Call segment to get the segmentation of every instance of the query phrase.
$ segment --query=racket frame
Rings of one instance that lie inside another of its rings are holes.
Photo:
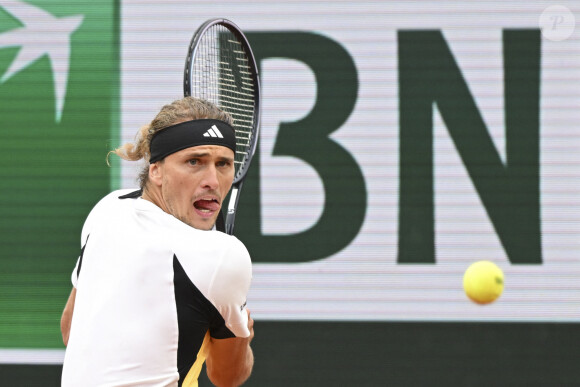
[[[235,175],[230,193],[230,198],[227,210],[225,225],[227,234],[233,235],[235,219],[241,189],[249,168],[256,149],[259,137],[261,113],[261,106],[260,102],[261,94],[259,74],[259,70],[249,42],[246,37],[238,26],[230,20],[223,18],[214,18],[206,21],[198,28],[191,39],[187,54],[184,72],[184,96],[191,96],[192,90],[191,80],[193,69],[194,59],[197,53],[199,47],[199,43],[206,32],[215,25],[219,25],[226,28],[241,41],[247,54],[249,62],[249,66],[254,69],[255,73],[253,77],[255,95],[254,102],[253,125],[251,132],[252,137],[246,156]],[[222,109],[227,112],[223,107],[219,106]]]

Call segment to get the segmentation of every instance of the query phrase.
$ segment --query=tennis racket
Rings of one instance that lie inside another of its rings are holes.
[[[233,235],[236,211],[243,182],[251,163],[259,136],[260,112],[260,88],[258,70],[250,45],[242,31],[232,22],[226,19],[209,19],[197,29],[192,38],[187,55],[184,74],[184,95],[205,99],[215,104],[233,117],[236,134],[235,173],[230,196],[225,223],[226,233]]]

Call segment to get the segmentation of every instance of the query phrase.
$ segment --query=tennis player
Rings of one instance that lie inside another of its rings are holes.
[[[90,212],[82,229],[80,257],[72,274],[73,288],[62,315],[61,328],[66,349],[62,378],[62,386],[196,386],[204,360],[209,378],[216,386],[238,386],[248,379],[253,366],[253,355],[250,345],[253,335],[253,321],[245,305],[252,275],[250,257],[245,247],[237,238],[215,230],[215,224],[234,177],[235,134],[230,116],[212,104],[192,97],[186,97],[163,107],[151,123],[140,130],[135,141],[112,151],[124,159],[135,161],[142,159],[148,161],[139,178],[141,190],[117,190],[104,197]]]

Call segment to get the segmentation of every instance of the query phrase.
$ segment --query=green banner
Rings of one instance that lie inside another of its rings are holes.
[[[110,188],[110,175],[115,168],[107,168],[105,159],[107,151],[117,143],[119,114],[118,7],[114,1],[83,2],[42,1],[26,2],[0,2],[0,103],[2,114],[0,134],[0,312],[0,348],[62,348],[59,324],[60,314],[71,288],[69,277],[80,251],[80,232],[84,219],[91,208]]]

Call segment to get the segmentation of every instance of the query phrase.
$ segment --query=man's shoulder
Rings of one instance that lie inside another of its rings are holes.
[[[197,255],[217,256],[232,255],[237,256],[239,255],[244,256],[248,255],[246,247],[237,237],[215,230],[208,231],[196,229],[185,224],[181,224],[179,228],[181,232],[177,232],[172,235],[174,238],[176,247],[182,252],[188,251]]]
[[[128,197],[136,190],[132,189],[118,189],[120,190],[115,190],[109,193],[100,199],[94,206],[91,211],[91,214],[97,212],[97,213],[108,210],[113,208],[121,203],[124,197]]]
[[[217,231],[210,231],[211,239],[212,243],[210,248],[214,248],[215,256],[221,256],[224,264],[228,265],[236,262],[243,265],[251,263],[250,255],[244,243],[235,236]]]
[[[135,199],[141,197],[141,190],[133,189],[119,189],[110,192],[101,199],[98,204],[113,202],[117,202],[124,199]]]

